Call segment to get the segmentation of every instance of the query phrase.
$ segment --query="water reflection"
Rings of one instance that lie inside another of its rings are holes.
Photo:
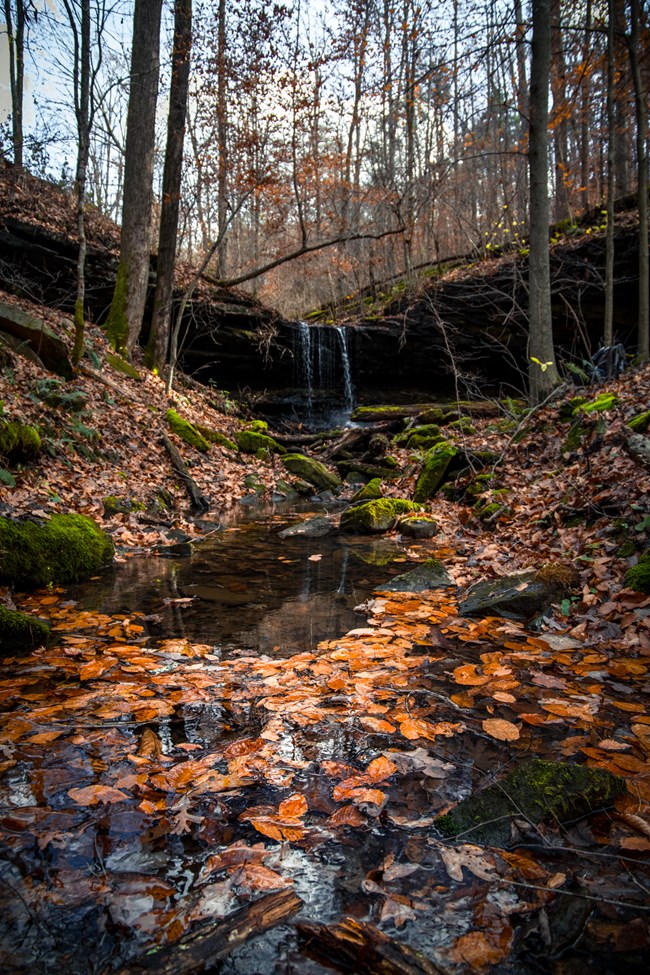
[[[411,567],[401,542],[373,539],[351,539],[338,535],[322,538],[291,537],[279,541],[277,532],[298,517],[281,513],[261,522],[249,520],[218,532],[196,545],[192,555],[182,558],[140,557],[117,567],[112,573],[71,593],[83,607],[110,613],[145,612],[150,635],[157,637],[184,637],[194,642],[211,644],[227,655],[237,650],[279,656],[315,649],[320,641],[335,638],[358,624],[359,618],[353,608],[369,596],[372,589]]]

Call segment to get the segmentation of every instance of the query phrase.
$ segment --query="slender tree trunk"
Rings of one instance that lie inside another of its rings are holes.
[[[616,121],[614,103],[615,59],[615,13],[613,0],[608,0],[607,57],[607,215],[606,242],[605,291],[605,302],[603,336],[603,341],[606,346],[613,344],[613,301],[614,279],[614,211],[615,185],[615,131]]]
[[[639,55],[641,27],[641,0],[631,0],[630,7],[631,27],[629,48],[635,99],[638,187],[639,241],[639,297],[637,354],[643,362],[650,357],[649,338],[650,307],[649,292],[650,282],[648,244],[648,198],[647,155],[647,112],[645,102],[645,95]]]
[[[14,159],[14,164],[18,167],[23,168],[23,110],[25,29],[26,21],[24,0],[16,0],[15,9],[15,24],[11,0],[4,0],[4,7],[9,53],[9,66],[12,113],[12,140]]]
[[[227,267],[227,245],[225,230],[229,223],[228,210],[228,172],[229,164],[228,141],[227,76],[226,0],[219,0],[218,6],[217,43],[217,136],[218,148],[217,195],[218,235],[222,242],[217,252],[217,276],[225,276]]]
[[[77,230],[79,241],[77,264],[77,291],[74,310],[74,343],[72,353],[72,364],[76,368],[81,360],[84,350],[85,322],[85,264],[87,247],[85,225],[85,199],[90,140],[91,117],[90,108],[91,65],[90,58],[91,27],[90,20],[90,0],[80,0],[80,30],[78,30],[75,13],[69,0],[63,0],[73,33],[74,41],[74,92],[78,142],[78,148],[75,185]]]
[[[174,11],[175,18],[170,98],[167,133],[167,140],[162,189],[162,205],[160,221],[156,286],[151,328],[146,355],[147,366],[161,371],[165,364],[169,339],[175,261],[176,253],[185,124],[189,84],[190,58],[192,39],[192,0],[175,0]]]
[[[582,209],[587,210],[590,204],[590,119],[589,115],[590,93],[589,74],[587,67],[591,42],[592,14],[592,0],[587,0],[585,11],[585,27],[582,48],[582,74],[580,82],[580,177]],[[608,132],[608,143],[613,138],[613,126]],[[609,16],[612,20],[611,10]]]
[[[560,20],[561,9],[560,0],[551,0],[552,42],[551,71],[551,87],[553,98],[553,138],[555,162],[555,220],[562,220],[570,216],[570,197],[568,185],[569,177],[568,142],[568,112],[566,92],[566,63],[563,45],[563,36]]]
[[[115,289],[106,327],[110,342],[118,350],[130,354],[140,334],[146,301],[150,262],[154,151],[155,147],[155,120],[159,78],[159,53],[162,0],[135,0],[129,102],[128,108],[120,256]]]
[[[533,6],[533,23],[529,136],[530,204],[529,303],[529,395],[531,403],[535,404],[545,397],[559,381],[554,352],[551,306],[549,253],[548,143],[548,98],[551,46],[550,0],[536,0]]]

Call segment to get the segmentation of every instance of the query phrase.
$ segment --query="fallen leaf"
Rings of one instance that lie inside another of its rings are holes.
[[[497,740],[506,741],[512,741],[520,739],[520,729],[513,723],[504,719],[497,719],[485,719],[482,723],[483,730],[489,735]]]

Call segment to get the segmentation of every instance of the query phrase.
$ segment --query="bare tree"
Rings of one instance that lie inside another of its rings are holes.
[[[120,256],[114,293],[106,327],[110,342],[118,350],[130,354],[140,334],[146,300],[149,272],[151,237],[152,186],[155,142],[155,120],[159,78],[159,55],[162,0],[135,0],[126,145]]]

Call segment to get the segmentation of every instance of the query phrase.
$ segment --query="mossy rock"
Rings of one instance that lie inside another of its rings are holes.
[[[506,515],[512,514],[512,510],[499,501],[491,501],[486,504],[479,502],[476,508],[475,513],[481,522],[485,524],[492,522],[499,514]]]
[[[650,595],[650,553],[646,553],[640,557],[638,563],[627,571],[625,578],[625,587]]]
[[[449,429],[457,430],[458,432],[469,435],[475,433],[476,429],[470,419],[466,417],[462,417],[449,423]]]
[[[378,534],[388,531],[394,524],[399,515],[419,511],[419,505],[405,499],[382,498],[363,503],[347,509],[341,516],[340,529],[343,533],[364,534]]]
[[[447,438],[441,434],[437,435],[416,435],[411,438],[408,445],[410,450],[427,450],[446,440]]]
[[[617,558],[627,559],[636,555],[637,548],[633,540],[626,538],[620,546],[616,553]]]
[[[471,479],[465,488],[464,493],[465,497],[470,498],[475,498],[487,491],[495,480],[496,476],[494,472],[484,472],[477,475]]]
[[[0,518],[0,579],[15,586],[31,587],[82,581],[94,574],[112,559],[114,549],[112,540],[91,518],[77,514],[55,514],[45,521],[38,523],[27,519],[14,521],[4,517]]]
[[[50,629],[49,625],[44,621],[31,615],[16,611],[0,606],[0,649],[13,651],[23,649],[30,649],[46,643],[49,637]]]
[[[584,396],[577,396],[571,398],[559,405],[559,418],[564,422],[569,422],[574,418],[579,407],[580,407],[589,401]]]
[[[585,816],[594,811],[611,806],[619,795],[625,792],[625,781],[605,770],[535,759],[522,765],[499,782],[462,801],[450,812],[436,820],[436,827],[446,837],[462,836],[462,842],[477,843],[504,848],[510,843],[513,818],[525,819],[533,826],[543,822],[562,822]]]
[[[426,501],[434,495],[444,480],[449,466],[458,454],[458,448],[449,442],[445,441],[430,449],[426,455],[422,470],[418,479],[414,495],[414,500],[419,503]]]
[[[620,403],[619,397],[613,393],[601,393],[595,400],[578,405],[573,412],[573,416],[577,416],[581,413],[600,413],[612,409]]]
[[[41,449],[41,438],[36,428],[30,425],[12,421],[0,421],[0,456],[10,463],[26,463],[35,459]]]
[[[203,453],[207,453],[210,447],[209,443],[203,435],[197,430],[195,426],[188,421],[184,419],[173,409],[169,409],[166,414],[166,419],[172,431],[185,443]]]
[[[398,592],[421,592],[441,588],[447,588],[455,585],[449,576],[443,563],[437,559],[430,559],[408,572],[394,577],[389,583],[377,587],[379,591]]]
[[[116,371],[138,381],[142,381],[142,378],[138,370],[130,363],[117,354],[111,353],[106,353],[106,360],[111,367]]]
[[[336,466],[343,477],[347,478],[352,473],[361,475],[368,481],[378,477],[381,480],[394,480],[400,476],[400,468],[371,464],[353,459],[345,459],[337,462]]]
[[[351,499],[351,503],[355,504],[356,503],[365,501],[378,499],[382,497],[381,488],[381,482],[380,478],[373,478],[356,492]]]
[[[418,438],[429,439],[441,436],[441,430],[438,424],[432,423],[430,424],[414,426],[394,436],[393,441],[395,444],[410,446],[411,439],[415,437]]]
[[[129,514],[135,512],[144,511],[146,507],[145,503],[132,498],[122,498],[111,495],[103,499],[104,511],[104,515],[109,517],[118,514]]]
[[[239,451],[238,446],[229,438],[220,432],[199,424],[193,424],[198,433],[206,439],[209,443],[224,447],[226,449],[235,452]]]
[[[268,430],[268,422],[263,420],[258,419],[253,421],[249,424],[248,429],[254,432],[261,433],[266,433]]]
[[[340,479],[329,471],[325,465],[320,462],[301,454],[295,453],[289,454],[285,453],[282,459],[283,464],[290,473],[322,490],[337,490],[341,484]]]
[[[648,411],[637,415],[628,422],[628,425],[634,432],[639,434],[647,432],[650,427],[650,411]]]
[[[241,430],[235,436],[236,442],[240,450],[244,453],[254,454],[258,455],[259,450],[265,452],[261,459],[265,459],[269,455],[275,453],[282,455],[286,454],[286,449],[268,435],[250,430]]]
[[[401,534],[411,538],[420,539],[429,539],[439,534],[440,528],[435,519],[430,515],[419,513],[411,513],[399,519],[396,527]]]

